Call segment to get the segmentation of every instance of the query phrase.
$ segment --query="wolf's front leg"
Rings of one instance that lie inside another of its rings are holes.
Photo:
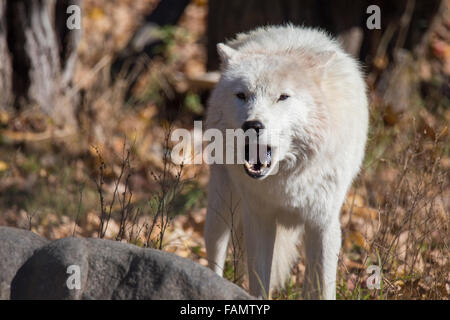
[[[259,298],[270,298],[270,280],[274,247],[276,235],[276,222],[273,217],[261,216],[257,216],[244,209],[243,216],[244,233],[247,250],[247,254],[249,281],[250,294]]]
[[[306,260],[305,283],[303,293],[304,299],[321,299],[332,300],[336,298],[336,277],[338,258],[341,245],[341,233],[339,220],[336,218],[327,225],[322,227],[305,224],[305,242]]]
[[[213,165],[211,168],[211,175],[208,193],[208,205],[204,233],[205,242],[207,254],[208,264],[211,269],[222,277],[227,251],[227,249],[231,233],[231,229],[234,223],[232,218],[239,219],[239,209],[236,204],[239,200],[238,196],[232,194],[231,189],[232,187],[226,170],[223,166]]]

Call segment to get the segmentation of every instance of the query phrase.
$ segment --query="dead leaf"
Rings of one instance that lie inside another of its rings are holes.
[[[6,162],[2,161],[0,161],[0,172],[2,172],[8,170],[9,166]]]

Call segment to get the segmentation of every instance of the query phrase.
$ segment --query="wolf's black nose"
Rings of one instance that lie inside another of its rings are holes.
[[[265,128],[263,124],[263,123],[258,120],[253,120],[251,121],[247,121],[243,123],[242,128],[244,131],[244,132],[250,129],[254,129],[259,136],[261,130]]]

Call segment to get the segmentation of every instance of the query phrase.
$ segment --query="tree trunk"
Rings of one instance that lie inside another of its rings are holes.
[[[377,54],[382,37],[390,25],[394,35],[388,41],[386,51],[391,58],[396,44],[407,49],[412,49],[420,40],[438,10],[441,0],[363,0],[359,1],[347,0],[281,0],[277,1],[267,0],[209,0],[208,30],[208,70],[218,69],[218,57],[216,51],[216,44],[231,38],[237,33],[248,31],[256,27],[273,24],[281,24],[290,22],[296,25],[314,26],[323,28],[339,38],[348,52],[370,65]],[[381,12],[381,30],[369,30],[365,24],[370,14],[366,13],[367,7],[372,4],[380,6]],[[409,4],[413,6],[409,23],[405,23],[404,14]]]
[[[5,16],[6,6],[6,0],[0,0],[0,109],[3,105],[5,106],[10,104],[11,100],[11,89],[12,85],[11,76],[11,62],[8,50],[7,38],[6,27],[6,20],[2,18]]]
[[[13,108],[17,110],[23,110],[36,106],[48,115],[54,115],[58,108],[69,107],[59,105],[61,94],[70,86],[76,59],[76,51],[82,30],[69,30],[66,25],[68,16],[67,7],[71,5],[81,5],[81,0],[0,0],[0,108]]]

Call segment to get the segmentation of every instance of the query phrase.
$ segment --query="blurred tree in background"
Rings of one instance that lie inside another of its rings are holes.
[[[341,40],[346,50],[366,63],[370,64],[377,55],[377,51],[381,44],[386,46],[386,50],[391,56],[394,48],[415,49],[421,42],[439,9],[441,0],[362,0],[358,1],[344,0],[282,0],[278,1],[262,0],[249,0],[244,2],[237,0],[210,0],[209,5],[208,34],[208,69],[218,69],[218,60],[215,44],[232,38],[236,33],[248,31],[259,26],[288,23],[314,27],[320,27],[330,32]],[[377,5],[381,10],[381,29],[367,29],[366,22],[370,15],[366,11],[370,5]],[[382,44],[383,34],[389,29],[388,39]]]
[[[69,16],[66,9],[71,5],[81,5],[81,0],[32,0],[0,0],[0,107],[12,106],[15,110],[24,110],[37,106],[47,114],[67,120],[71,117],[70,103],[63,103],[60,99],[62,92],[70,88],[77,55],[77,46],[81,36],[81,30],[67,28],[66,23]],[[67,100],[70,102],[74,95]]]
[[[290,23],[300,25],[321,27],[338,37],[347,51],[358,58],[368,66],[369,70],[378,69],[368,83],[381,88],[386,99],[401,101],[396,108],[401,111],[408,105],[410,82],[406,70],[411,56],[424,54],[424,49],[429,29],[443,4],[441,0],[390,0],[362,1],[338,0],[332,2],[325,0],[282,0],[278,1],[260,0],[210,0],[207,27],[207,70],[218,70],[218,57],[216,51],[216,44],[231,38],[237,33],[244,32],[262,25]],[[81,5],[82,0],[0,0],[0,102],[2,107],[10,105],[17,111],[37,106],[49,115],[67,120],[73,117],[73,107],[76,103],[77,95],[76,90],[70,90],[76,58],[76,51],[81,34],[81,30],[70,30],[66,27],[67,7],[73,4]],[[151,59],[156,55],[154,50],[161,42],[153,31],[158,28],[176,24],[188,4],[189,0],[161,0],[153,11],[149,12],[129,42],[113,59],[111,70],[112,80],[126,67],[131,70],[141,58]],[[366,24],[370,14],[366,9],[371,5],[377,5],[381,10],[381,28],[370,30]],[[398,84],[395,94],[388,92],[392,82]],[[391,60],[397,63],[394,67],[387,68]],[[134,74],[139,76],[146,68],[142,68]],[[135,83],[135,79],[128,83],[130,89]]]

